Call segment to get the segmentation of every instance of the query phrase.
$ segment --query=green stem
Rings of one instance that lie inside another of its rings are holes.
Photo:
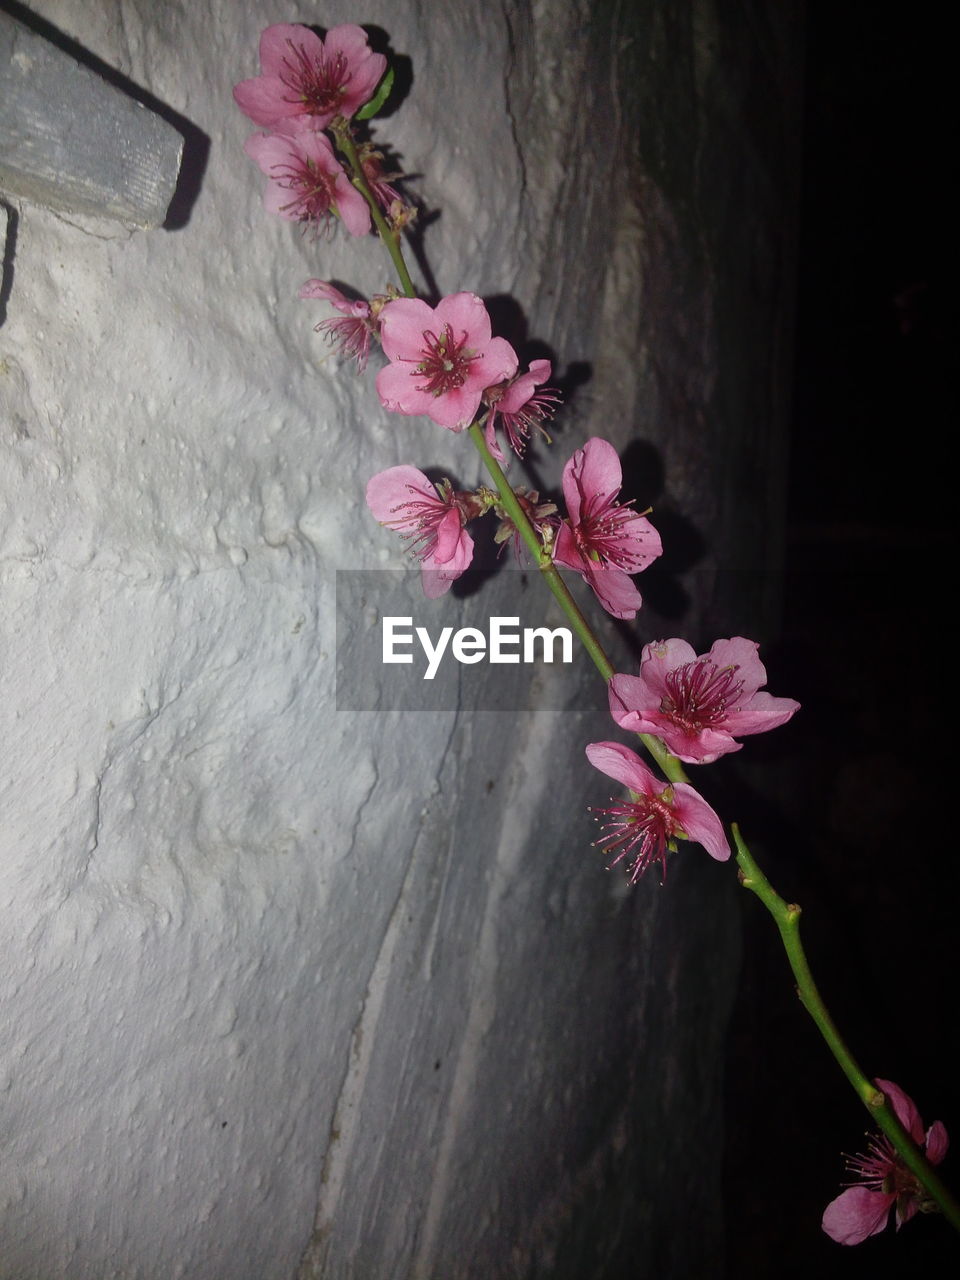
[[[597,637],[588,623],[520,504],[502,469],[490,452],[479,424],[475,422],[469,427],[468,434],[495,484],[502,506],[533,557],[544,579],[604,680],[608,681],[616,673]]]
[[[347,122],[342,119],[330,125],[338,146],[346,157],[353,173],[353,184],[367,200],[375,226],[394,263],[405,297],[415,298],[416,292],[405,263],[400,245],[400,233],[389,226],[366,180],[354,140]]]
[[[816,1025],[833,1056],[875,1121],[896,1149],[905,1164],[918,1179],[954,1227],[960,1231],[960,1207],[899,1121],[882,1093],[865,1075],[840,1034],[814,982],[800,937],[799,927],[801,908],[796,904],[787,902],[778,895],[750,853],[735,823],[732,828],[741,883],[756,895],[771,914],[779,930],[788,961],[796,980],[799,999]]]

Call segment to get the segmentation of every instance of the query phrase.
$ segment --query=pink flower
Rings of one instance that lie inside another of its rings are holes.
[[[534,389],[551,377],[551,363],[546,360],[533,360],[527,373],[518,375],[502,387],[489,388],[483,397],[490,407],[485,426],[486,444],[498,462],[504,462],[504,456],[496,440],[495,428],[498,417],[507,435],[510,446],[519,457],[523,456],[527,441],[533,429],[537,429],[549,441],[543,422],[552,418],[560,401],[559,392],[548,387],[540,391]]]
[[[315,332],[322,332],[331,343],[335,351],[348,358],[356,358],[358,371],[362,373],[366,367],[372,334],[375,328],[370,306],[366,301],[349,299],[332,285],[318,279],[310,279],[299,289],[299,297],[303,299],[319,298],[328,301],[342,314],[340,318],[333,317],[319,322],[315,327]]]
[[[368,483],[366,490],[367,504],[377,520],[407,537],[410,552],[422,563],[422,582],[425,595],[431,599],[441,596],[471,564],[474,543],[462,526],[476,513],[471,508],[469,494],[455,494],[448,480],[436,488],[423,473],[409,465],[401,465],[376,474]]]
[[[661,877],[665,874],[667,849],[675,850],[675,837],[684,836],[701,844],[714,859],[727,860],[731,854],[720,818],[694,788],[684,783],[669,784],[657,778],[631,749],[614,742],[588,744],[585,752],[592,765],[630,789],[634,798],[595,812],[607,815],[613,820],[604,825],[609,833],[595,843],[609,853],[616,851],[611,867],[626,857],[630,858],[630,882],[635,883],[647,868],[657,861],[661,863]]]
[[[757,656],[758,644],[738,636],[728,640],[717,640],[706,655],[698,657],[686,640],[673,639],[645,645],[642,653],[639,676],[617,675],[609,682],[609,703],[612,716],[621,728],[659,736],[674,755],[687,763],[704,764],[742,748],[733,735],[749,735],[775,728],[789,720],[799,707],[796,701],[757,691],[766,681],[766,671]]]
[[[357,25],[347,24],[331,28],[323,41],[308,27],[296,24],[276,24],[264,30],[260,40],[261,76],[240,83],[233,89],[236,104],[257,126],[289,134],[305,123],[313,130],[322,130],[338,115],[349,119],[372,96],[386,69],[386,57],[370,50],[365,32]]]
[[[335,158],[331,145],[324,135],[302,130],[297,136],[255,134],[246,141],[244,149],[270,179],[263,199],[266,210],[288,220],[324,224],[333,213],[340,217],[349,233],[358,237],[370,231],[370,213],[366,200],[353,186]]]
[[[569,518],[562,523],[557,535],[553,557],[556,562],[577,571],[594,590],[603,608],[617,618],[632,619],[643,601],[628,575],[644,570],[662,551],[660,536],[645,518],[615,501],[622,483],[621,465],[615,449],[604,439],[592,438],[567,462],[563,472],[562,485]]]
[[[847,1245],[857,1244],[886,1228],[891,1207],[896,1206],[896,1230],[919,1211],[930,1207],[929,1199],[923,1187],[905,1165],[887,1138],[877,1134],[870,1141],[868,1153],[847,1159],[847,1166],[856,1176],[856,1181],[828,1205],[822,1219],[823,1230],[836,1242]],[[914,1102],[893,1082],[876,1078],[875,1084],[882,1091],[900,1122],[923,1152],[930,1164],[937,1165],[945,1158],[949,1144],[947,1130],[938,1120],[924,1133],[923,1124]]]
[[[434,309],[420,299],[396,299],[382,308],[381,341],[390,363],[378,373],[376,384],[381,401],[387,409],[408,415],[425,414],[441,426],[458,431],[469,425],[477,412],[484,390],[512,376],[517,367],[517,355],[504,339],[491,337],[491,321],[482,300],[473,293],[463,292],[443,298]]]

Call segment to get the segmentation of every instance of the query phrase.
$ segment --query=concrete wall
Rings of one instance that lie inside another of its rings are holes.
[[[623,447],[682,550],[652,586],[637,638],[755,626],[767,603],[762,579],[718,605],[716,565],[762,566],[756,535],[776,509],[790,205],[781,178],[791,159],[793,30],[788,9],[701,3],[421,4],[419,0],[239,5],[223,0],[36,0],[31,10],[187,121],[196,188],[169,229],[135,233],[107,221],[11,205],[0,363],[0,1280],[463,1276],[717,1275],[721,1259],[719,1057],[736,961],[732,874],[692,849],[634,891],[603,868],[584,809],[610,793],[583,761],[583,744],[612,733],[601,686],[580,662],[560,705],[512,714],[338,712],[335,697],[335,570],[402,565],[401,553],[360,501],[368,474],[403,460],[479,479],[466,445],[429,423],[385,415],[372,385],[332,362],[311,327],[326,311],[295,296],[310,275],[379,290],[388,276],[371,243],[312,240],[261,211],[262,177],[240,150],[250,128],[231,102],[232,83],[255,74],[258,31],[273,21],[378,23],[414,71],[403,108],[378,127],[439,217],[424,234],[436,287],[510,297],[578,389],[552,452],[536,455],[534,479],[549,488],[573,447],[597,433]],[[491,582],[484,611],[543,618],[525,577],[511,569]],[[610,649],[628,664],[629,638],[607,626]],[[356,599],[357,616],[376,622],[376,601]],[[743,493],[762,496],[745,521]]]

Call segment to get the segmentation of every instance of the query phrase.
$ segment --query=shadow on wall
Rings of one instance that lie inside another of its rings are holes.
[[[141,105],[175,130],[184,140],[177,181],[163,224],[164,230],[179,230],[186,226],[200,191],[210,153],[210,137],[188,119],[88,50],[45,19],[40,18],[22,5],[5,1],[0,6],[0,14],[6,13],[31,32],[115,89],[128,99]],[[4,284],[9,295],[8,276],[10,272],[7,259],[12,260],[8,222],[8,245],[4,258]],[[3,296],[0,296],[0,324],[3,319]],[[105,217],[118,215],[105,209]],[[17,160],[18,152],[14,147],[13,158]],[[0,154],[0,167],[5,157]]]

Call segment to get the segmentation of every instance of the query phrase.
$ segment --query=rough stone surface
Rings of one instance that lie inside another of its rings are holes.
[[[592,433],[614,440],[683,550],[651,584],[638,635],[756,627],[768,603],[762,574],[779,481],[779,406],[789,220],[781,169],[791,161],[792,11],[753,3],[392,3],[303,5],[37,0],[34,11],[192,123],[210,142],[195,202],[175,230],[138,233],[25,205],[15,213],[0,343],[0,646],[0,958],[0,1278],[246,1278],[717,1275],[721,1264],[719,1062],[736,961],[732,874],[692,849],[673,859],[666,888],[604,875],[583,809],[610,793],[583,761],[583,744],[612,733],[596,678],[583,661],[571,676],[567,705],[520,713],[349,713],[335,709],[335,570],[402,565],[400,547],[372,521],[360,498],[369,473],[405,460],[474,481],[480,471],[460,437],[381,411],[372,382],[335,365],[312,330],[321,309],[295,298],[302,280],[317,275],[376,292],[388,277],[372,243],[309,240],[261,211],[262,178],[240,150],[250,128],[232,104],[231,84],[255,73],[259,29],[276,20],[377,23],[414,70],[403,107],[377,126],[434,210],[423,241],[436,288],[514,300],[497,310],[579,384],[553,450],[534,455],[527,481],[555,487],[565,456]],[[531,576],[508,570],[489,583],[489,613],[544,617]],[[718,603],[717,565],[750,569],[741,592]],[[376,600],[356,599],[353,625],[377,625]],[[620,663],[637,641],[603,628]],[[744,492],[771,493],[769,507],[743,513]]]

